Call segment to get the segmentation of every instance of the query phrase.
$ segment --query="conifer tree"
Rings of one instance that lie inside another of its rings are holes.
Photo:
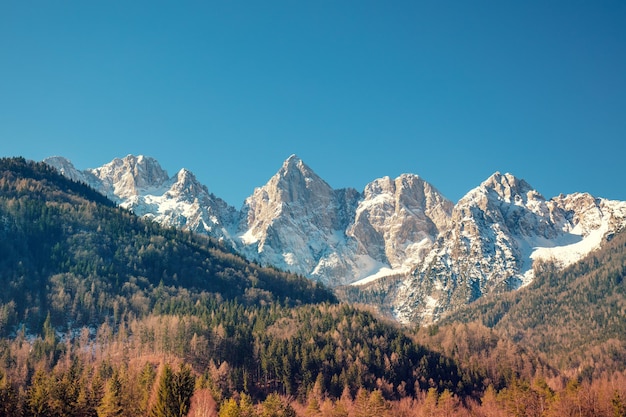
[[[354,417],[369,417],[369,409],[368,405],[369,397],[368,393],[364,388],[359,388],[359,389],[354,400]]]
[[[150,413],[150,417],[174,417],[171,406],[173,402],[172,388],[173,382],[173,373],[171,368],[167,363],[163,367],[159,380],[156,401]]]
[[[156,378],[156,372],[153,367],[151,363],[146,363],[141,372],[139,376],[139,383],[141,395],[140,401],[141,403],[140,405],[142,409],[147,410],[149,405],[151,389],[152,389],[154,382]]]
[[[219,417],[241,417],[241,413],[237,402],[234,398],[230,398],[225,401],[222,404],[219,411]]]
[[[310,395],[308,401],[305,413],[307,417],[315,417],[319,415],[320,413],[320,405],[318,399],[315,395]]]
[[[28,402],[28,407],[31,415],[36,417],[49,415],[50,411],[50,407],[48,401],[50,393],[50,387],[51,383],[46,373],[42,369],[35,372],[32,384],[29,391]]]
[[[173,375],[173,391],[172,395],[174,403],[172,405],[174,413],[174,416],[181,417],[185,416],[188,413],[195,386],[195,379],[191,372],[190,366],[185,365],[181,365],[179,371]]]
[[[386,415],[387,411],[387,403],[384,398],[382,392],[378,389],[377,389],[370,393],[368,403],[368,407],[369,415],[376,417],[382,417]]]
[[[626,405],[622,399],[618,391],[616,389],[611,400],[612,409],[614,417],[626,417]]]
[[[282,401],[279,395],[275,393],[271,393],[262,404],[261,417],[296,417],[295,411],[291,405]]]
[[[240,417],[255,417],[257,416],[252,399],[247,393],[242,393],[240,397],[239,403]]]
[[[100,406],[97,410],[98,414],[98,417],[114,417],[123,415],[124,408],[122,402],[122,384],[120,380],[118,371],[115,370],[112,377],[107,384],[105,393]]]
[[[150,413],[150,417],[183,417],[188,413],[194,389],[195,379],[191,373],[191,369],[187,366],[181,365],[179,372],[174,373],[169,365],[165,363],[159,381],[156,401]]]
[[[0,371],[0,416],[4,417],[13,415],[16,411],[17,407],[17,396],[13,388],[7,378],[5,374]]]

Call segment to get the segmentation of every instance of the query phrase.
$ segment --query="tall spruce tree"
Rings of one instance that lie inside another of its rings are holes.
[[[157,399],[150,413],[150,417],[183,417],[188,413],[195,384],[195,379],[191,372],[190,367],[181,365],[179,372],[173,372],[169,365],[165,364],[162,370],[157,391]]]
[[[173,391],[172,395],[174,402],[172,406],[174,412],[173,416],[180,417],[186,416],[189,410],[192,396],[193,396],[195,384],[195,379],[189,366],[181,364],[179,371],[173,375]]]
[[[150,413],[150,417],[174,417],[171,406],[173,402],[172,388],[173,384],[173,373],[171,367],[167,364],[165,364],[161,372],[158,385],[156,401]]]
[[[122,401],[122,384],[117,370],[115,370],[111,378],[107,384],[105,393],[100,406],[97,408],[98,417],[114,417],[123,415],[124,409]]]

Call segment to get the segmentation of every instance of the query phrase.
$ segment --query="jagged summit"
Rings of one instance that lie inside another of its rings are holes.
[[[298,157],[294,154],[289,157],[282,165],[278,172],[260,189],[271,194],[276,194],[276,198],[283,202],[289,202],[304,201],[312,199],[323,199],[327,194],[332,193],[332,188]]]
[[[284,167],[292,165],[297,165],[302,164],[302,160],[296,154],[292,154],[284,161],[283,166]]]
[[[395,268],[405,269],[418,258],[430,247],[441,229],[446,228],[453,204],[428,183],[415,174],[403,174],[395,179],[388,177],[379,178],[366,185],[363,196],[356,210],[355,218],[348,231],[348,235],[354,237],[360,246],[372,259]]]
[[[209,194],[208,189],[198,181],[195,175],[190,171],[184,168],[182,168],[170,182],[173,182],[172,186],[167,192],[168,195],[175,197],[180,197],[192,202],[198,196],[202,194]]]
[[[219,238],[230,239],[230,232],[226,229],[236,222],[238,211],[222,200],[209,193],[207,187],[200,183],[192,172],[184,168],[171,178],[155,158],[139,155],[128,155],[123,158],[117,158],[98,168],[79,171],[67,159],[60,157],[48,158],[44,161],[72,179],[85,182],[121,205],[139,215],[149,217],[161,223],[190,230],[195,232],[206,233]]]
[[[113,194],[119,198],[125,198],[141,195],[143,190],[161,187],[169,178],[167,173],[154,158],[143,156],[128,155],[122,159],[118,158],[98,168],[87,170],[101,181],[107,195]]]
[[[520,179],[509,173],[501,174],[499,171],[490,176],[487,180],[482,183],[480,187],[495,193],[506,202],[511,202],[520,199],[525,202],[529,196],[533,198],[536,198],[541,195],[535,190],[525,180]]]
[[[75,168],[71,161],[64,157],[60,156],[53,156],[47,158],[43,160],[43,162],[56,168],[59,173],[72,180],[82,182],[85,180],[84,175]]]
[[[309,173],[315,174],[296,154],[292,154],[285,160],[276,175],[284,177],[291,175],[298,172],[303,175],[307,175]]]
[[[255,189],[252,195],[245,200],[242,210],[239,238],[243,246],[242,250],[251,258],[264,261],[309,276],[320,274],[321,268],[325,270],[329,265],[326,258],[335,254],[339,247],[345,243],[343,236],[346,225],[345,215],[356,196],[347,192],[334,190],[297,156],[292,154],[283,164],[277,173],[264,185]]]

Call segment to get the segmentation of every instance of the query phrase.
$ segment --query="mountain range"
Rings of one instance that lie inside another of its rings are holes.
[[[404,323],[433,323],[446,314],[487,294],[519,289],[532,282],[536,265],[548,262],[560,269],[573,264],[600,247],[626,225],[626,202],[607,200],[584,193],[577,193],[546,199],[523,180],[508,174],[495,173],[455,203],[447,199],[433,186],[417,175],[404,174],[396,178],[384,177],[371,181],[362,192],[352,189],[333,189],[297,156],[291,155],[266,184],[255,189],[240,209],[230,206],[197,180],[193,173],[185,169],[170,177],[152,157],[128,155],[97,168],[80,171],[64,157],[51,157],[44,161],[72,180],[85,183],[125,208],[162,224],[218,238],[252,261],[294,272],[333,287],[349,286],[353,292],[377,292],[380,307]]]

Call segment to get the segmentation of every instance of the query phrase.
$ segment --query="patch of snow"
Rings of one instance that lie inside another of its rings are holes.
[[[252,229],[248,229],[246,232],[238,236],[240,241],[245,245],[251,245],[256,244],[259,240],[258,235],[257,237]]]
[[[557,259],[563,267],[570,265],[578,261],[595,249],[599,247],[605,235],[609,229],[609,225],[605,219],[598,229],[590,231],[586,236],[582,237],[582,231],[580,227],[573,229],[571,234],[566,236],[561,245],[558,240],[552,241],[555,245],[550,247],[545,246],[543,247],[539,246],[535,247],[530,257],[532,260],[546,260]],[[580,233],[580,238],[577,242],[571,243],[571,235],[575,235]]]
[[[359,274],[354,282],[349,285],[355,286],[364,285],[372,282],[384,277],[393,275],[404,274],[410,272],[409,267],[397,268],[392,268],[388,265],[377,261],[366,255],[360,255],[357,263],[359,270]]]
[[[292,253],[290,252],[286,252],[288,253],[283,253],[283,258],[285,263],[290,266],[297,265],[298,263],[297,257]]]

